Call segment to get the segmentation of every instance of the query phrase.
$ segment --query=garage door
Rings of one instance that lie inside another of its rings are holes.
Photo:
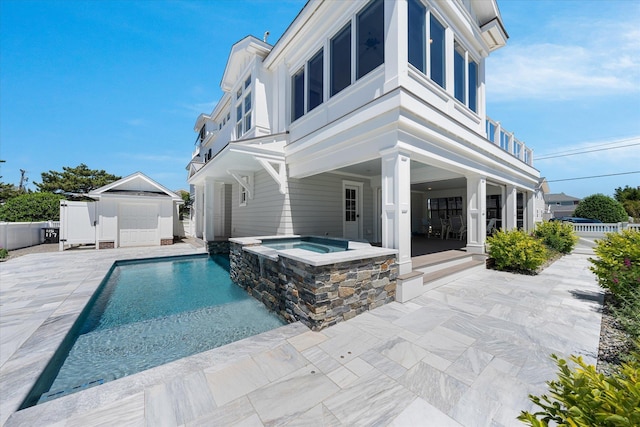
[[[158,233],[158,221],[159,207],[155,204],[121,204],[119,211],[119,224],[120,246],[141,246],[160,245],[160,240]]]

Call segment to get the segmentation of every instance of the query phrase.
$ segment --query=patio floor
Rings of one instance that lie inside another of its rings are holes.
[[[319,332],[312,332],[299,322],[18,412],[14,412],[114,260],[202,252],[184,243],[168,247],[69,252],[26,255],[0,265],[0,423],[10,426],[45,425],[383,425],[409,426],[429,424],[440,426],[516,426],[519,410],[533,408],[526,395],[546,391],[545,381],[555,377],[556,368],[549,355],[582,354],[588,363],[595,363],[600,329],[602,294],[588,266],[587,254],[573,254],[562,258],[535,277],[475,269],[404,304],[394,302]]]

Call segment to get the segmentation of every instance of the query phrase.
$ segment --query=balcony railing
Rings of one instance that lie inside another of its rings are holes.
[[[505,151],[529,165],[533,166],[533,150],[529,148],[521,141],[515,138],[513,133],[505,130],[501,127],[500,122],[497,122],[487,117],[486,122],[487,139]]]

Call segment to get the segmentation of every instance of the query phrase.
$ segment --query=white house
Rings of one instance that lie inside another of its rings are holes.
[[[178,206],[183,203],[182,198],[140,172],[138,172],[92,191],[87,195],[97,202],[83,202],[61,201],[61,235],[60,246],[62,251],[64,245],[83,244],[95,244],[97,249],[138,246],[168,245],[173,243],[175,232],[178,228]]]
[[[250,35],[232,46],[221,83],[224,95],[212,112],[198,116],[194,129],[198,134],[187,178],[195,193],[193,213],[196,235],[208,241],[231,237],[290,234],[331,236],[379,243],[384,247],[398,249],[399,274],[410,273],[412,226],[436,216],[447,218],[460,215],[466,224],[466,250],[484,253],[488,222],[509,229],[517,227],[532,228],[535,218],[535,195],[540,189],[540,173],[533,166],[533,152],[485,114],[485,60],[492,51],[504,47],[508,38],[495,0],[449,0],[358,0],[341,2],[310,0],[274,46]]]

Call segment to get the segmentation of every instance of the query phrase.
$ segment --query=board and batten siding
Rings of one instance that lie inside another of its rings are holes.
[[[361,218],[363,219],[363,239],[371,239],[373,234],[373,194],[369,180],[361,180],[328,173],[301,179],[288,179],[288,194],[284,195],[279,193],[277,184],[265,171],[259,171],[254,174],[254,190],[253,199],[249,199],[246,206],[239,206],[239,184],[233,184],[232,195],[232,233],[234,237],[289,234],[343,237],[343,180],[363,182],[363,188]]]

